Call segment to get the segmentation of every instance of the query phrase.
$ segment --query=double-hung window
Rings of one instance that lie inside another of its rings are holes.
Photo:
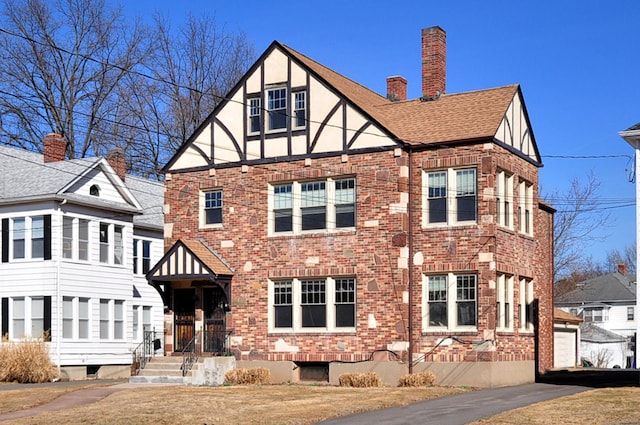
[[[146,274],[150,269],[150,254],[151,242],[146,240],[134,239],[133,248],[133,274]]]
[[[498,171],[496,178],[496,208],[497,224],[500,226],[513,229],[513,219],[512,215],[513,205],[513,176],[503,171]]]
[[[201,192],[201,227],[212,226],[218,226],[222,224],[223,216],[223,191],[218,189],[219,190],[212,190]]]
[[[476,222],[477,212],[477,192],[476,169],[472,168],[464,169],[450,169],[423,173],[423,226],[464,224]]]
[[[4,322],[2,328],[3,333],[7,334],[10,339],[17,340],[27,338],[44,338],[50,342],[51,318],[51,296],[23,296],[25,297],[2,298],[2,317]]]
[[[295,182],[272,185],[270,191],[269,211],[270,217],[270,235],[288,232],[295,234],[308,231],[347,229],[355,227],[356,221],[356,183],[355,178],[343,178],[304,182]]]
[[[103,222],[99,224],[99,243],[100,245],[99,252],[100,263],[122,265],[124,260],[124,227],[119,225],[111,224]]]
[[[124,300],[114,300],[114,339],[124,339]]]
[[[269,329],[273,332],[315,332],[354,331],[356,323],[356,280],[352,278],[315,278],[313,279],[294,279],[274,281],[269,281]]]
[[[306,116],[306,92],[304,91],[293,92],[293,103],[294,107],[293,116],[293,128],[298,129],[305,127],[307,119]]]
[[[248,133],[253,134],[260,133],[261,127],[261,101],[260,97],[249,98],[249,116]]]
[[[423,327],[424,331],[435,330],[457,330],[476,329],[477,323],[477,276],[469,274],[459,275],[450,273],[445,275],[423,276]]]
[[[2,224],[7,236],[11,240],[5,240],[6,245],[2,247],[2,253],[3,261],[8,261],[10,252],[10,258],[14,260],[33,259],[51,259],[51,215],[39,215],[37,216],[17,217],[10,219],[3,219]]]
[[[268,130],[271,131],[275,130],[286,129],[287,125],[287,92],[286,88],[275,88],[267,91]]]
[[[501,273],[498,277],[496,293],[497,300],[496,301],[496,329],[505,331],[505,330],[513,330],[513,319],[514,315],[513,300],[514,296],[513,285],[514,280],[513,276],[508,276]]]
[[[110,241],[109,234],[109,224],[105,223],[100,223],[99,230],[100,254],[100,263],[109,263],[109,239]]]
[[[88,259],[89,239],[89,220],[80,218],[76,218],[69,216],[63,216],[62,238],[63,242],[62,253],[64,259],[87,261]],[[106,228],[105,236],[108,240],[108,225],[105,224]]]
[[[37,216],[31,218],[31,258],[44,258],[44,216]]]
[[[629,321],[633,321],[634,319],[634,313],[635,311],[633,306],[629,306],[631,307],[627,307],[627,320]]]
[[[520,225],[520,232],[526,235],[533,236],[533,186],[529,183],[525,181],[520,181],[519,186],[519,202],[518,209]]]
[[[110,301],[107,299],[100,299],[99,308],[100,320],[100,324],[99,331],[100,339],[110,339]]]
[[[24,259],[26,255],[25,251],[26,246],[25,242],[26,238],[26,222],[24,217],[19,218],[15,218],[13,221],[13,259]]]
[[[533,331],[533,319],[534,321],[533,312],[533,307],[534,293],[533,282],[532,280],[523,278],[519,282],[519,330],[530,332]]]
[[[67,216],[63,216],[63,248],[62,250],[63,258],[68,259],[73,259],[74,236],[73,238],[74,230],[74,218]]]

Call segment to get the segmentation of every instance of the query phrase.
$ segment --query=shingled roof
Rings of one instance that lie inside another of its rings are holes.
[[[318,77],[337,90],[346,98],[377,122],[387,129],[391,134],[404,143],[414,146],[442,143],[489,139],[495,135],[508,108],[519,89],[519,85],[511,85],[497,88],[453,94],[442,94],[437,100],[425,101],[418,99],[397,102],[393,102],[287,46],[275,42],[284,50],[303,64]]]
[[[628,276],[616,272],[596,277],[577,284],[577,288],[563,295],[556,297],[555,304],[563,306],[589,304],[596,303],[635,303],[636,297],[636,288],[635,275],[632,279]]]

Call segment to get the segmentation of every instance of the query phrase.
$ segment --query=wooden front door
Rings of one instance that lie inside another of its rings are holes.
[[[217,354],[223,354],[227,352],[226,335],[226,313],[225,309],[226,301],[226,297],[222,289],[218,286],[204,289],[204,316],[205,320],[204,347],[205,352]]]
[[[188,345],[195,335],[195,289],[176,289],[174,292],[174,304],[173,308],[174,314],[174,352],[181,352],[188,348]]]

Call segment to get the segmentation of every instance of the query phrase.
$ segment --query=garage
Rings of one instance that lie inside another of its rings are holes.
[[[582,319],[562,310],[554,308],[554,368],[567,368],[576,367],[579,360],[578,355],[579,325]]]

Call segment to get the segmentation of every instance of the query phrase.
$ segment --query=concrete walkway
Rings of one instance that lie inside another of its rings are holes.
[[[394,425],[429,423],[441,425],[461,425],[503,412],[535,403],[574,394],[592,389],[588,387],[579,386],[544,384],[537,383],[518,386],[482,390],[415,403],[404,407],[395,407],[352,415],[321,422],[324,425],[369,425],[379,423]],[[115,392],[127,389],[167,385],[169,384],[144,384],[119,383],[110,386],[81,389],[67,393],[44,405],[0,415],[0,422],[56,411],[68,409],[96,402]],[[32,388],[45,386],[76,385],[83,381],[72,383],[34,384]],[[0,385],[0,392],[17,388],[24,389],[27,385]]]

